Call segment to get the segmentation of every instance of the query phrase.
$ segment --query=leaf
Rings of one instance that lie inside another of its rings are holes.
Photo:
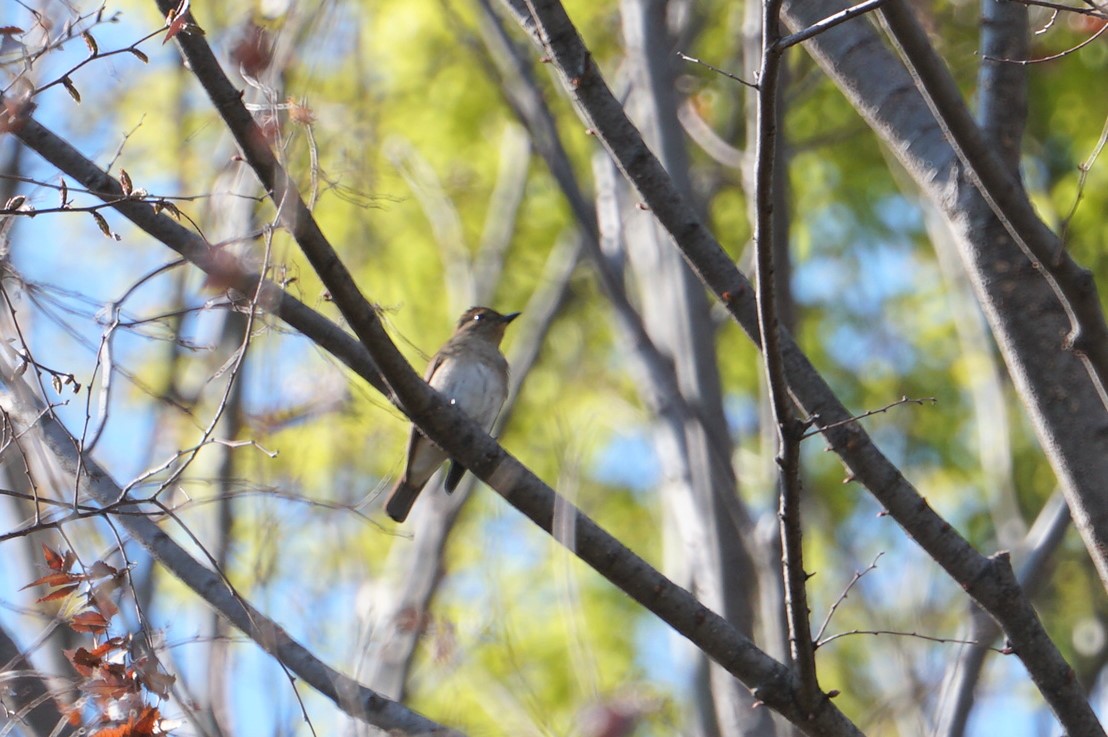
[[[166,200],[159,200],[154,203],[154,211],[156,215],[164,209],[174,216],[178,221],[182,219],[182,214],[178,207],[173,202]]]
[[[108,627],[108,622],[100,613],[93,611],[88,611],[75,616],[70,620],[69,624],[72,629],[77,632],[85,632],[95,634],[99,634],[105,632]]]
[[[66,182],[64,178],[61,180],[60,193],[61,203],[61,207],[64,208],[68,207],[68,190]]]
[[[48,574],[28,584],[20,589],[22,590],[39,585],[57,586],[66,585],[80,581],[80,577],[77,577],[69,573],[60,571],[54,573]]]
[[[129,175],[125,169],[121,169],[119,180],[124,196],[129,197],[133,191],[133,185]]]
[[[21,35],[26,32],[22,28],[15,26],[2,26],[0,29],[0,35],[4,35],[8,36],[13,35]]]
[[[14,211],[19,209],[24,203],[26,199],[24,195],[15,195],[8,200],[4,209]]]
[[[126,639],[121,637],[111,637],[99,646],[90,651],[90,655],[99,658],[114,650],[120,650],[125,648],[127,644]]]
[[[52,385],[56,393],[61,393],[63,388],[62,381],[60,377],[56,374],[52,376]]]
[[[80,647],[74,650],[64,650],[63,652],[77,671],[84,676],[88,676],[92,674],[93,670],[99,666],[102,660],[101,654],[95,653],[88,651],[85,647]]]
[[[142,61],[143,63],[148,64],[149,62],[149,57],[145,53],[138,49],[133,47],[128,49],[128,51]]]
[[[81,35],[92,56],[97,56],[99,52],[97,43],[89,31],[84,31]]]
[[[91,211],[91,215],[92,215],[102,233],[106,236],[114,239],[118,241],[120,238],[117,233],[112,232],[105,218],[98,211]]]
[[[81,103],[81,96],[71,79],[67,75],[61,79],[61,82],[71,96],[77,103]]]
[[[112,566],[100,560],[96,560],[86,571],[87,575],[92,578],[103,578],[111,576],[118,576],[119,570]]]
[[[41,603],[65,598],[76,591],[79,588],[80,584],[72,584],[58,589],[36,600],[36,603]]]
[[[98,586],[91,591],[90,596],[90,600],[95,609],[101,613],[106,619],[110,620],[118,613],[119,609],[109,595],[110,591],[102,591],[102,586]],[[114,580],[109,580],[107,583],[112,584]]]
[[[182,0],[176,8],[170,10],[166,17],[167,31],[166,35],[163,39],[163,45],[181,32],[188,23],[187,16],[190,4],[190,0]]]
[[[168,698],[169,692],[176,680],[176,677],[159,671],[157,661],[148,657],[144,657],[135,663],[134,669],[138,680],[150,691],[164,698]]]
[[[51,548],[44,544],[42,546],[44,558],[48,566],[53,570],[57,571],[62,570],[66,560],[59,554]]]

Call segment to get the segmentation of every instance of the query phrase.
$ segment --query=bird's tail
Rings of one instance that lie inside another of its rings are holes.
[[[405,478],[401,477],[391,491],[385,505],[386,514],[397,523],[403,523],[408,515],[423,486],[410,484]]]

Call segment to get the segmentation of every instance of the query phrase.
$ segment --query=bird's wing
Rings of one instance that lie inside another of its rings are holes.
[[[414,459],[425,463],[416,465],[431,464],[437,448],[422,433],[413,421],[407,448],[407,466],[410,471]],[[430,382],[432,377],[443,361],[442,353],[434,355],[425,372],[424,380]],[[434,463],[435,469],[443,461],[439,460],[438,463]]]

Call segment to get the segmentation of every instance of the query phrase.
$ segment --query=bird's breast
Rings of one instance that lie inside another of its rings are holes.
[[[485,428],[490,428],[506,398],[507,390],[506,373],[498,365],[479,360],[467,360],[457,357],[446,360],[436,369],[429,382],[432,386]]]

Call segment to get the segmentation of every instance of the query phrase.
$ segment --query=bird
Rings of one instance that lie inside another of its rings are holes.
[[[509,365],[499,347],[507,327],[520,313],[501,314],[489,307],[475,306],[465,311],[459,319],[453,335],[431,359],[424,376],[427,383],[488,431],[499,414],[508,393]],[[391,490],[385,505],[386,514],[397,523],[402,523],[407,517],[419,493],[449,455],[421,433],[414,423],[411,428],[404,471]],[[467,469],[455,459],[450,459],[452,463],[443,486],[449,494],[455,489]]]

